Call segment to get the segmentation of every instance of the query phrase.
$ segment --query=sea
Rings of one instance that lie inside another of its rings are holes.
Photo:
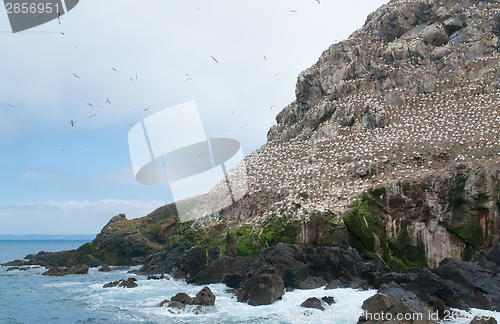
[[[172,312],[166,307],[159,307],[160,302],[171,297],[180,292],[193,296],[204,287],[191,284],[171,278],[160,280],[147,280],[146,276],[131,274],[126,272],[140,267],[121,267],[115,271],[104,273],[95,268],[91,268],[88,274],[58,277],[42,276],[43,268],[35,268],[24,271],[7,271],[7,267],[0,267],[0,323],[175,323],[340,323],[356,323],[364,300],[376,294],[375,290],[361,291],[350,289],[325,290],[321,288],[310,290],[297,290],[286,292],[282,299],[270,305],[256,307],[237,302],[236,298],[224,284],[214,284],[208,285],[216,297],[215,306],[205,307],[205,314],[194,314],[190,308],[180,313]],[[0,263],[24,258],[28,254],[43,251],[51,252],[78,248],[88,240],[0,240]],[[333,296],[336,302],[329,306],[325,306],[325,311],[300,307],[301,303],[310,297],[322,297]],[[136,277],[138,288],[103,288],[104,283]],[[456,311],[451,320],[445,323],[456,324],[470,323],[470,314]],[[500,316],[494,313],[477,310],[471,310],[477,314],[494,315],[500,320]]]

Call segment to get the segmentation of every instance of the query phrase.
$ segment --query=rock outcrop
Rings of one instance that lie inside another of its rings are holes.
[[[74,266],[65,268],[63,267],[53,267],[48,270],[47,271],[42,273],[42,275],[53,276],[62,276],[76,274],[87,274],[89,269],[89,267],[85,265],[76,265]]]
[[[130,279],[124,280],[126,279],[121,279],[117,281],[110,282],[103,285],[103,288],[122,287],[125,288],[133,288],[138,287],[138,284],[136,283],[137,279],[133,277],[128,278]]]
[[[191,297],[185,293],[179,293],[172,297],[171,300],[166,299],[161,302],[159,306],[164,306],[169,307],[169,311],[173,313],[179,314],[180,312],[184,312],[188,311],[197,314],[202,314],[206,313],[205,306],[214,306],[216,297],[212,292],[209,287],[205,287],[201,290],[200,290],[194,298]],[[173,309],[177,310],[177,312],[174,312]]]

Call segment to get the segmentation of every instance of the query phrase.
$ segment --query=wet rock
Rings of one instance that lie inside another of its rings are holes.
[[[126,280],[124,279],[107,283],[103,285],[103,288],[122,287],[125,288],[134,288],[138,286],[136,278],[130,277],[130,278]]]
[[[236,288],[249,271],[254,270],[262,266],[262,263],[248,257],[223,257],[212,262],[208,267],[197,274],[195,280],[196,284],[201,285],[221,282],[232,288]]]
[[[178,293],[170,299],[173,301],[185,304],[191,304],[193,300],[190,296],[185,293],[181,293],[183,292],[179,293]]]
[[[212,292],[209,287],[205,287],[197,293],[196,297],[192,299],[191,304],[206,306],[214,306],[216,297],[215,296]]]
[[[497,324],[497,322],[495,318],[493,317],[486,317],[482,316],[480,317],[476,317],[469,323],[472,324]]]
[[[166,278],[164,274],[159,275],[161,276],[148,275],[147,280],[159,280],[164,279]]]
[[[457,295],[455,291],[448,286],[447,283],[434,273],[428,270],[424,270],[416,268],[412,268],[404,271],[404,273],[413,273],[414,278],[411,282],[400,285],[404,288],[416,294],[419,298],[425,302],[431,301],[431,297],[436,297],[440,299],[449,307],[461,309],[465,310],[469,310],[469,308],[465,302]]]
[[[134,288],[138,286],[139,285],[135,282],[137,281],[136,278],[131,277],[127,280],[121,280],[121,281],[118,285],[118,287],[129,288]]]
[[[115,281],[107,283],[103,285],[103,288],[107,288],[116,287],[120,284],[122,280],[117,280],[119,281]]]
[[[239,302],[248,302],[248,304],[254,306],[271,304],[280,299],[285,294],[285,286],[278,270],[272,267],[264,265],[260,268],[249,273],[243,282],[239,285],[238,289],[237,298]]]
[[[432,272],[436,274],[445,281],[448,286],[471,308],[475,308],[500,311],[500,286],[492,279],[494,274],[490,269],[485,269],[474,263],[455,260],[450,258],[446,258],[440,263],[438,268],[433,269]]]
[[[102,266],[97,270],[103,272],[107,272],[114,271],[120,269],[117,267],[111,267],[108,265],[104,265]]]
[[[33,265],[38,264],[38,263],[31,260],[16,260],[7,262],[1,264],[2,266],[9,267],[16,266],[16,267],[28,265]]]
[[[279,270],[286,287],[298,289],[312,289],[324,286],[329,282],[333,282],[332,287],[337,284],[337,287],[349,287],[367,289],[369,285],[366,280],[360,278],[361,270],[370,271],[368,267],[364,267],[360,257],[355,249],[347,250],[335,247],[302,248],[296,245],[287,246],[279,244],[271,248],[266,248],[261,251],[261,261],[271,264]]]
[[[25,271],[33,268],[31,267],[10,267],[5,271],[12,271],[16,270],[21,271]]]
[[[209,287],[205,287],[197,293],[196,297],[192,298],[185,293],[178,293],[170,299],[172,300],[167,299],[163,300],[158,306],[165,306],[170,308],[169,311],[175,314],[179,314],[182,312],[191,312],[195,314],[203,314],[207,312],[204,306],[214,306],[216,297],[211,291]]]
[[[206,313],[206,309],[202,306],[198,305],[193,305],[193,306],[175,301],[171,301],[167,299],[165,299],[159,304],[160,308],[164,306],[169,308],[169,312],[173,314],[179,314],[183,313],[190,312],[197,315],[200,314],[204,314]]]
[[[424,304],[420,301],[416,295],[400,287],[399,285],[394,283],[382,287],[377,294],[364,301],[362,307],[364,311],[363,315],[360,316],[358,323],[392,323],[391,319],[396,319],[398,314],[409,315],[410,319],[403,322],[406,323],[432,323],[430,315],[425,308]],[[417,320],[412,314],[421,314],[421,320]],[[380,314],[385,314],[384,318],[380,318]],[[388,314],[390,314],[390,318],[388,318]]]
[[[358,277],[352,277],[351,279],[347,279],[343,278],[335,279],[331,281],[326,285],[324,289],[327,290],[335,289],[340,288],[349,288],[362,290],[366,290],[370,288],[370,286],[367,281]]]
[[[42,273],[42,275],[53,276],[62,276],[76,274],[87,274],[89,269],[89,267],[85,265],[76,265],[68,268],[54,267],[51,268],[47,271]]]
[[[320,299],[319,301],[319,299],[315,297],[310,297],[312,298],[309,298],[300,305],[301,307],[310,308],[314,308],[322,310],[322,311],[326,309],[322,306]]]
[[[333,296],[325,296],[321,298],[322,301],[329,305],[331,305],[335,303],[335,300]]]

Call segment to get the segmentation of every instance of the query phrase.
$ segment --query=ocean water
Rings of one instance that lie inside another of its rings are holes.
[[[208,286],[216,296],[215,306],[207,307],[205,314],[196,315],[188,311],[178,314],[173,314],[165,307],[158,306],[161,301],[181,291],[193,296],[203,287],[189,284],[171,278],[163,280],[147,280],[145,276],[127,274],[128,270],[139,267],[123,267],[116,271],[105,273],[98,272],[96,268],[91,268],[88,275],[73,275],[61,277],[40,276],[45,269],[41,268],[24,271],[6,271],[8,267],[0,267],[0,323],[165,323],[328,323],[356,323],[363,301],[376,293],[376,291],[359,291],[348,289],[325,290],[321,288],[310,290],[297,290],[284,294],[283,299],[271,305],[255,307],[237,302],[234,295],[226,291],[227,287],[222,284],[213,284]],[[76,248],[86,241],[0,241],[0,262],[21,259],[28,253],[35,253],[41,250],[54,251]],[[337,302],[323,311],[301,308],[300,304],[308,298],[314,296],[320,298],[324,296],[333,296]],[[134,276],[137,280],[138,288],[102,288],[105,283]],[[447,323],[470,323],[469,319],[462,317]]]

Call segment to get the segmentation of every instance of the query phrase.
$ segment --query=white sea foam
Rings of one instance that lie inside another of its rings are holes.
[[[4,292],[0,292],[0,296],[4,305],[0,305],[0,311],[4,311],[6,316],[20,322],[55,323],[85,322],[102,323],[254,323],[262,324],[279,323],[324,323],[353,324],[357,322],[363,301],[375,294],[376,290],[360,291],[352,289],[343,289],[325,290],[321,288],[310,290],[297,290],[286,292],[282,299],[270,305],[254,307],[244,303],[238,303],[235,295],[227,291],[228,287],[222,284],[214,284],[208,285],[216,297],[215,306],[205,307],[206,314],[193,314],[191,307],[174,315],[167,307],[159,307],[160,302],[171,297],[180,292],[184,292],[193,297],[204,287],[186,283],[184,280],[167,279],[159,280],[147,280],[145,276],[126,273],[131,269],[126,267],[110,272],[99,272],[97,268],[91,268],[87,275],[74,275],[62,277],[50,277],[38,275],[43,269],[36,271],[16,271],[6,272],[6,267],[1,267],[0,273],[3,277]],[[310,297],[320,298],[324,296],[333,296],[336,302],[331,305],[323,304],[325,311],[300,307],[300,304]],[[136,277],[138,288],[103,288],[104,283]],[[462,311],[450,314],[451,320],[448,324],[469,324],[472,315]],[[493,312],[489,312],[473,309],[472,314],[485,315],[496,315],[498,321],[499,316]]]

